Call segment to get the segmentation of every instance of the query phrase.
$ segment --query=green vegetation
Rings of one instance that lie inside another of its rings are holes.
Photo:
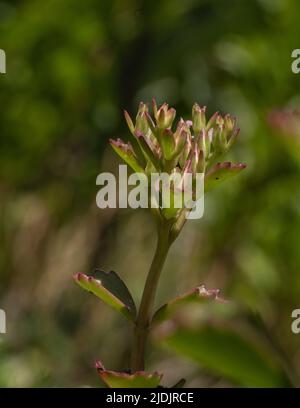
[[[96,268],[116,271],[126,281],[137,304],[155,246],[155,231],[149,211],[118,210],[100,211],[96,206],[96,177],[102,171],[117,172],[118,158],[107,143],[110,138],[127,140],[129,133],[122,117],[123,107],[131,113],[136,111],[140,100],[150,101],[154,96],[159,104],[167,102],[188,120],[193,102],[209,107],[209,116],[218,109],[223,113],[229,112],[238,118],[241,135],[225,160],[248,163],[242,174],[206,195],[204,219],[188,222],[172,247],[161,278],[156,300],[156,309],[178,295],[202,284],[209,288],[220,288],[223,297],[237,304],[240,326],[233,339],[232,316],[210,317],[211,310],[195,302],[189,302],[173,321],[173,333],[163,323],[155,328],[147,370],[165,373],[161,383],[168,386],[185,377],[187,386],[236,385],[300,385],[299,337],[291,332],[292,310],[300,307],[300,160],[299,133],[277,123],[269,112],[300,106],[300,75],[291,72],[292,50],[299,47],[299,0],[259,0],[250,2],[211,0],[163,0],[159,2],[125,0],[46,0],[0,1],[0,48],[6,51],[6,74],[0,74],[1,126],[0,169],[0,306],[7,314],[7,334],[0,337],[0,386],[104,386],[93,370],[94,361],[99,359],[111,370],[125,370],[130,364],[131,335],[125,320],[120,318],[94,296],[89,296],[71,281],[75,273],[88,274]],[[242,373],[240,364],[214,354],[213,345],[220,349],[224,342],[235,348],[242,361],[251,361]],[[196,336],[199,340],[199,352],[187,346],[186,337],[194,346]]]

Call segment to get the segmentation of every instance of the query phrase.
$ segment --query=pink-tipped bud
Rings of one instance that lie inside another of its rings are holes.
[[[160,129],[166,129],[171,127],[176,115],[176,111],[173,107],[169,109],[168,104],[164,103],[157,111],[155,118],[156,117],[157,124]]]
[[[236,124],[236,118],[228,114],[226,114],[224,119],[224,123],[226,131],[228,134],[232,132],[233,131]]]
[[[137,116],[142,113],[147,112],[148,112],[148,107],[144,102],[140,102],[138,111]]]
[[[216,125],[222,126],[224,124],[224,120],[222,116],[219,114],[218,114],[216,118],[216,122],[215,120]]]
[[[206,107],[202,107],[202,108],[196,103],[195,103],[192,110],[193,128],[193,129],[196,135],[198,133],[206,126],[206,118],[205,114],[206,110]]]
[[[216,123],[216,121],[219,115],[219,111],[215,112],[209,120],[206,125],[206,130],[208,130],[213,127]]]
[[[157,114],[158,109],[157,108],[157,104],[155,99],[153,97],[152,102],[152,106],[154,118],[157,120],[158,115]]]
[[[149,130],[149,127],[147,115],[147,111],[141,110],[138,114],[136,120],[135,130],[135,134],[138,132],[140,132],[146,136]]]
[[[129,129],[132,134],[134,134],[134,132],[135,128],[132,120],[130,116],[126,110],[124,110],[124,113],[125,119],[127,123]]]
[[[203,151],[204,155],[205,158],[206,156],[206,143],[205,136],[206,132],[205,129],[202,129],[199,135],[198,142],[199,149],[201,149]]]

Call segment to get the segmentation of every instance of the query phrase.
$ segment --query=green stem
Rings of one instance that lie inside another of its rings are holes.
[[[164,264],[171,244],[169,239],[170,231],[170,223],[167,222],[160,226],[158,234],[157,246],[147,278],[145,285],[139,310],[135,326],[133,350],[132,355],[131,368],[132,372],[144,370],[145,362],[144,364],[146,347],[152,315],[156,291],[161,273]]]

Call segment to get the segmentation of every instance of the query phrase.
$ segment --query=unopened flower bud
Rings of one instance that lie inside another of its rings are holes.
[[[226,136],[224,132],[224,125],[217,125],[214,129],[213,141],[214,155],[215,158],[222,154],[226,151],[227,145]]]
[[[195,143],[192,148],[190,154],[191,165],[191,169],[193,174],[196,174],[197,170],[198,163],[199,157],[199,149],[197,144]]]
[[[205,136],[206,132],[205,129],[202,129],[197,137],[196,141],[199,147],[203,152],[204,153],[204,157],[206,157],[206,143]]]
[[[174,136],[170,129],[164,129],[161,133],[160,139],[160,143],[162,148],[163,155],[166,160],[170,160],[173,158],[175,151],[175,145],[176,145]]]
[[[217,125],[222,126],[224,124],[224,120],[220,114],[218,114],[215,121]]]
[[[182,150],[182,151],[181,155],[179,159],[179,163],[182,169],[184,167],[185,163],[187,160],[189,156],[192,145],[191,141],[191,137],[189,133],[186,132],[186,141]]]
[[[172,131],[172,125],[175,119],[176,111],[165,103],[158,108],[155,100],[152,101],[154,119],[150,116],[147,105],[143,103],[140,104],[136,118],[136,123],[134,124],[128,113],[124,111],[125,118],[131,133],[135,136],[132,140],[132,145],[126,144],[121,141],[110,141],[116,151],[135,171],[142,170],[147,174],[158,171],[162,171],[171,174],[179,173],[188,178],[188,173],[192,173],[193,177],[198,173],[209,173],[220,158],[231,146],[235,140],[239,131],[236,127],[236,120],[233,116],[227,115],[223,116],[216,112],[206,122],[206,107],[201,107],[195,102],[192,111],[192,120],[179,120],[175,131]],[[228,168],[222,163],[222,168],[218,170],[218,180],[221,172],[233,172],[236,167]],[[176,213],[165,210],[162,215],[168,217],[176,217]],[[213,184],[214,173],[210,173],[209,184],[206,180],[206,187]]]
[[[155,102],[154,114],[157,124],[160,129],[166,129],[171,127],[176,115],[176,110],[173,108],[169,108],[168,104],[164,103],[157,111],[157,108],[156,104]]]
[[[136,134],[140,146],[143,152],[146,157],[147,161],[151,162],[155,169],[159,170],[160,168],[160,163],[158,158],[153,151],[150,145],[149,140],[147,141],[145,137],[141,132],[137,131]]]
[[[206,130],[208,130],[213,127],[216,123],[216,121],[219,115],[219,112],[215,112],[211,118],[209,120],[206,125]]]
[[[196,135],[198,133],[206,126],[206,118],[205,114],[206,110],[206,107],[201,108],[197,103],[195,103],[192,110],[193,128],[193,129]]]
[[[148,119],[147,121],[146,113],[142,111],[138,113],[136,118],[135,133],[140,132],[146,136],[149,130]]]
[[[197,172],[200,173],[204,173],[205,171],[205,155],[203,150],[201,149],[199,153],[198,163],[197,168]]]
[[[127,144],[122,141],[122,140],[118,139],[116,140],[110,139],[109,141],[111,145],[118,155],[136,172],[144,172],[143,168],[142,168],[137,159],[137,158],[134,153],[132,147],[129,143]]]
[[[236,122],[236,118],[228,114],[226,115],[225,116],[224,121],[225,129],[227,133],[228,134],[232,132],[235,126]]]
[[[127,123],[129,129],[132,134],[134,134],[135,127],[132,120],[130,116],[126,110],[124,110],[124,113],[125,119]]]

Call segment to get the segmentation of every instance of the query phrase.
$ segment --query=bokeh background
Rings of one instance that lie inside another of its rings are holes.
[[[202,283],[211,288],[220,288],[224,297],[237,303],[241,321],[249,323],[249,313],[255,314],[252,324],[259,335],[269,337],[268,352],[276,350],[279,365],[295,386],[300,384],[300,337],[291,332],[292,310],[300,307],[300,133],[284,134],[268,121],[270,111],[300,106],[300,76],[291,72],[291,50],[300,47],[299,0],[256,0],[249,2],[238,0],[162,0],[158,2],[131,0],[0,0],[0,47],[7,53],[7,73],[0,76],[0,124],[0,307],[7,313],[7,334],[0,337],[0,387],[52,387],[103,386],[93,367],[94,361],[100,358],[108,368],[119,370],[128,367],[131,337],[125,321],[96,298],[81,290],[72,280],[72,274],[79,272],[89,273],[96,267],[115,270],[125,280],[138,304],[155,243],[154,225],[149,213],[143,210],[99,210],[94,202],[97,193],[96,176],[102,171],[116,171],[120,162],[108,144],[109,137],[127,138],[128,132],[122,114],[123,107],[134,115],[140,100],[148,102],[154,97],[175,107],[179,115],[188,118],[194,101],[207,106],[210,115],[216,110],[237,115],[241,133],[229,159],[247,163],[247,169],[239,176],[206,196],[204,218],[187,224],[172,249],[163,273],[157,299],[157,305]],[[239,375],[226,375],[213,360],[214,350],[205,351],[205,341],[201,346],[205,356],[213,353],[206,365],[189,351],[199,348],[193,339],[184,349],[174,341],[171,350],[155,341],[148,355],[148,369],[163,371],[166,385],[185,376],[188,386],[260,385],[255,376],[252,382]],[[218,349],[226,355],[229,346],[220,342]],[[239,353],[238,342],[233,351]]]

